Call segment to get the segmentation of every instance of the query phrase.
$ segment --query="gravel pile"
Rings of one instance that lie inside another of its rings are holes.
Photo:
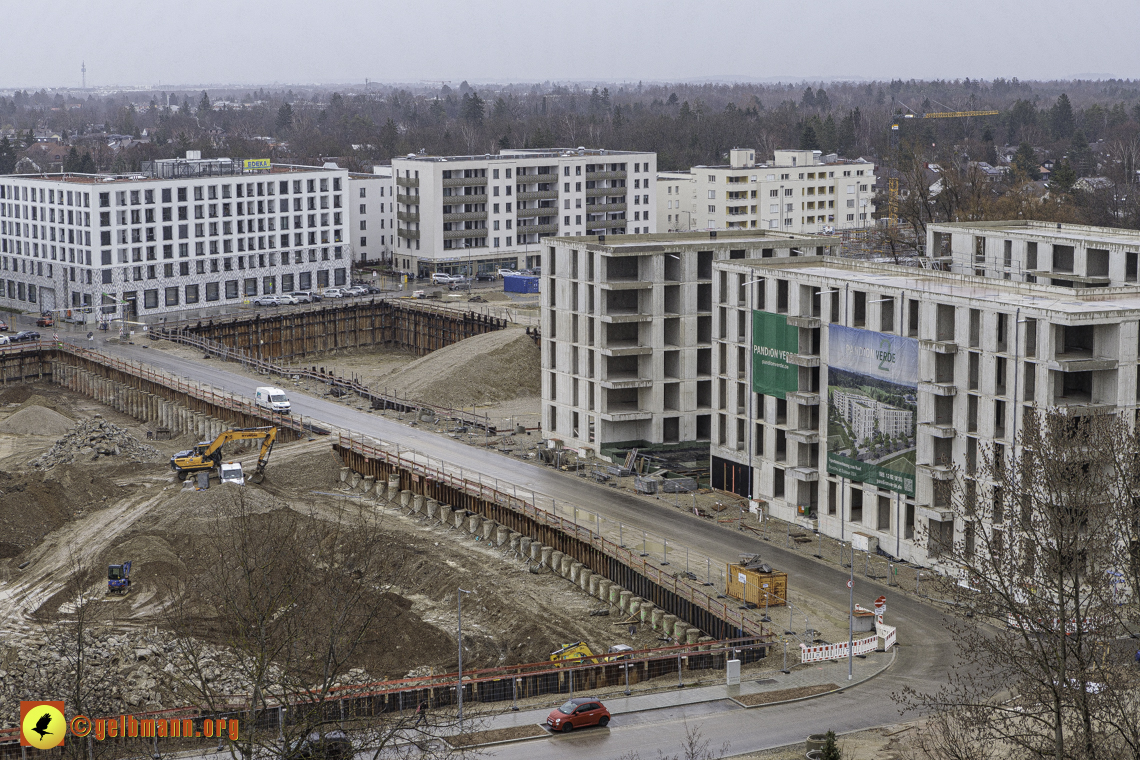
[[[131,462],[156,461],[159,457],[158,450],[139,441],[125,429],[107,421],[97,413],[90,419],[81,423],[54,444],[51,449],[32,462],[32,466],[38,469],[48,469],[60,464],[69,464],[79,461],[94,461],[104,457],[121,457]]]
[[[0,423],[0,433],[27,436],[57,436],[66,434],[73,424],[71,419],[49,408],[37,405],[30,405],[16,412]]]

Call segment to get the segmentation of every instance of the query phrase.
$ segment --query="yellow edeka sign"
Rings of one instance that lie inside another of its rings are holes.
[[[255,170],[269,170],[271,167],[271,159],[245,159],[243,163],[244,170],[248,171]]]

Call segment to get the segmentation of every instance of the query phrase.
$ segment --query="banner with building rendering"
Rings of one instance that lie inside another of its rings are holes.
[[[788,325],[786,316],[754,309],[752,331],[752,384],[754,392],[784,399],[787,393],[798,390],[798,366],[787,363],[787,355],[798,353],[798,327]]]
[[[918,365],[918,347],[916,339],[831,324],[829,329],[827,469],[829,473],[910,496],[914,496]]]

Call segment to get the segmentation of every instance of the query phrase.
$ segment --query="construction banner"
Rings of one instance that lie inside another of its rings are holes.
[[[788,392],[795,392],[798,388],[798,366],[788,363],[786,355],[798,353],[798,328],[788,325],[786,316],[754,309],[752,331],[752,390],[756,393],[774,396],[783,400]]]
[[[916,339],[836,325],[829,325],[827,472],[852,480],[868,483],[894,492],[914,497],[918,361],[918,348]]]

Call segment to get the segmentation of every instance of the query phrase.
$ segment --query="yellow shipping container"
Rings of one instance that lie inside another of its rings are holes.
[[[764,573],[748,569],[742,564],[728,564],[727,569],[727,596],[763,607],[766,601],[769,607],[786,605],[787,596],[787,573],[776,571]]]

